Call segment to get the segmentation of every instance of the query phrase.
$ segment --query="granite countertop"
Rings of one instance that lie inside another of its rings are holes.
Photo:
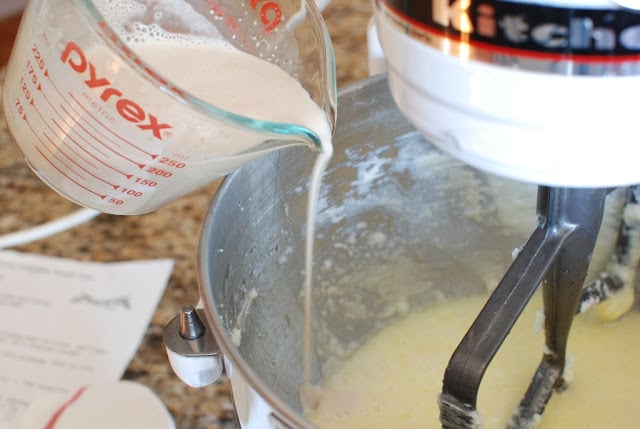
[[[228,381],[224,378],[209,387],[196,389],[184,385],[173,373],[168,363],[162,340],[164,325],[175,316],[183,305],[196,303],[198,296],[196,253],[200,231],[207,208],[219,182],[215,182],[153,213],[139,216],[118,216],[102,214],[90,222],[63,233],[14,249],[20,251],[90,261],[114,261],[161,258],[175,259],[175,267],[167,288],[154,314],[143,341],[128,368],[124,378],[142,383],[159,395],[173,416],[179,429],[236,428]],[[0,117],[0,200],[3,204],[0,219],[0,234],[23,229],[74,211],[77,207],[47,188],[28,168],[11,142],[3,113]],[[323,13],[335,48],[339,88],[367,76],[366,29],[372,12],[371,0],[333,0]],[[11,41],[3,35],[1,43],[6,44]],[[0,82],[5,75],[0,70]]]

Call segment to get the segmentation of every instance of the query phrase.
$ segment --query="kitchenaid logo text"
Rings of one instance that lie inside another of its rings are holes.
[[[110,80],[105,77],[100,76],[94,64],[87,60],[85,53],[78,45],[73,42],[69,42],[62,53],[60,58],[62,62],[68,64],[72,70],[79,74],[83,74],[87,77],[84,83],[87,87],[94,90],[101,91],[99,97],[106,103],[113,103],[116,110],[121,117],[127,121],[134,124],[139,128],[151,132],[156,139],[162,140],[162,130],[173,128],[169,124],[159,122],[156,116],[147,112],[137,103],[125,97],[122,91],[112,86]]]
[[[585,55],[640,54],[640,13],[622,9],[584,9],[568,8],[494,0],[432,0],[428,2],[420,2],[408,0],[378,0],[384,2],[394,10],[431,29],[443,32],[449,36],[509,47],[545,52],[576,53]]]

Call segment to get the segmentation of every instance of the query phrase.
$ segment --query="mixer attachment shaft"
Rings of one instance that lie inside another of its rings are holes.
[[[440,421],[445,429],[468,429],[481,427],[480,417],[476,409],[478,392],[482,378],[488,366],[540,283],[544,279],[543,293],[545,317],[546,352],[509,428],[529,428],[534,417],[542,413],[554,389],[564,387],[563,374],[568,334],[577,307],[604,211],[604,201],[608,191],[604,189],[579,189],[538,187],[538,225],[456,349],[445,372],[440,400]]]
[[[633,185],[626,189],[626,197],[612,259],[606,267],[592,283],[584,287],[576,313],[582,313],[602,302],[615,297],[619,293],[623,293],[625,289],[633,288],[637,269],[640,259],[640,201],[640,185]],[[609,321],[618,317],[624,312],[624,308],[617,308],[614,314],[610,314]]]

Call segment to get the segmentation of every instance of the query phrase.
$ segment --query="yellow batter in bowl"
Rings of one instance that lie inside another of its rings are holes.
[[[307,417],[321,429],[342,428],[358,429],[389,428],[439,428],[437,398],[441,389],[444,370],[453,351],[487,298],[483,296],[451,301],[436,305],[420,313],[412,314],[383,329],[366,342],[334,372],[326,377],[321,389],[317,409],[307,412]],[[570,387],[562,393],[555,393],[545,411],[538,429],[571,428],[636,428],[640,419],[640,346],[637,341],[640,330],[640,313],[632,310],[616,322],[604,323],[592,312],[576,316],[568,347],[569,364],[565,373]],[[540,310],[542,306],[540,296],[535,296],[494,359],[483,379],[478,401],[478,409],[483,418],[483,428],[505,428],[540,362],[544,345]]]

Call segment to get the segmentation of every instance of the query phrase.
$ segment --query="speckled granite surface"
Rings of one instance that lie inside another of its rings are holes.
[[[151,214],[129,217],[102,215],[88,223],[58,235],[17,248],[21,251],[83,260],[110,261],[161,258],[173,258],[176,262],[172,277],[139,349],[129,366],[124,378],[144,383],[159,395],[174,417],[178,429],[211,429],[236,427],[228,382],[224,379],[204,389],[193,389],[180,382],[169,367],[162,342],[162,332],[165,324],[177,314],[182,305],[196,302],[198,291],[195,261],[199,234],[205,213],[218,183],[214,183],[201,190],[183,198]],[[11,143],[4,116],[0,116],[0,234],[26,228],[70,212],[77,208],[47,188],[26,166],[18,152]],[[339,88],[367,76],[366,30],[372,7],[370,0],[333,0],[323,13],[335,47]]]

